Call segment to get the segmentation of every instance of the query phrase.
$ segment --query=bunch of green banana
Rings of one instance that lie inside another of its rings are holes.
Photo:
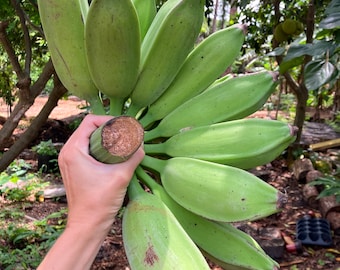
[[[160,174],[162,184],[169,195],[186,209],[211,220],[226,222],[231,222],[249,220],[253,220],[265,217],[280,211],[285,200],[285,196],[273,187],[247,171],[234,167],[196,159],[183,157],[176,157],[165,160],[157,159],[146,155],[141,164],[146,167],[155,171]]]
[[[140,167],[136,171],[138,178],[150,188],[153,194],[159,197],[167,206],[175,216],[181,225],[190,237],[198,246],[205,256],[214,261],[218,260],[218,265],[223,266],[229,265],[224,269],[246,269],[271,270],[277,268],[277,263],[269,257],[252,237],[228,223],[222,223],[214,222],[185,209],[169,196],[162,186],[157,183]]]
[[[140,30],[141,40],[143,40],[153,20],[156,15],[157,11],[156,1],[154,0],[132,0],[138,15],[139,26]]]
[[[257,118],[249,118],[224,122],[205,126],[201,126],[186,130],[171,137],[163,143],[151,144],[145,144],[144,148],[147,154],[165,154],[174,157],[188,157],[200,159],[233,166],[244,169],[249,169],[258,166],[266,164],[278,157],[295,139],[296,131],[293,127],[280,121],[259,119]],[[251,133],[251,139],[248,138]]]
[[[244,118],[260,109],[274,91],[277,85],[277,74],[270,72],[264,71],[257,73],[235,77],[221,82],[180,105],[161,120],[158,126],[151,130],[146,132],[145,137],[145,142],[159,137],[169,137],[181,131],[195,127]]]
[[[198,36],[203,20],[203,9],[205,1],[201,0],[167,0],[161,7],[157,13],[145,36],[141,45],[141,63],[138,80],[131,95],[131,103],[128,113],[130,115],[135,115],[138,111],[154,102],[166,89],[179,71],[187,56],[193,48]]]
[[[97,114],[105,114],[102,96],[110,98],[110,115],[128,115],[137,118],[146,130],[144,138],[146,155],[128,189],[129,202],[123,214],[123,237],[125,250],[132,269],[210,269],[204,256],[228,269],[277,269],[277,263],[267,256],[254,239],[232,226],[229,222],[254,220],[276,213],[282,209],[285,197],[281,192],[245,170],[269,162],[278,156],[295,138],[295,128],[278,121],[246,118],[263,106],[278,84],[276,73],[264,71],[246,75],[223,75],[227,68],[233,63],[240,52],[245,35],[244,26],[236,25],[216,32],[197,44],[197,40],[202,24],[205,0],[168,0],[157,10],[155,0],[93,0],[89,6],[88,0],[38,0],[41,19],[54,65],[61,80],[70,91],[90,102],[93,112]],[[146,192],[138,181],[148,186],[151,192]],[[98,159],[108,156],[98,152]],[[97,137],[90,140],[96,147]]]
[[[104,114],[104,110],[99,97],[99,92],[91,78],[87,63],[84,39],[84,22],[86,19],[88,7],[87,0],[38,0],[38,7],[42,25],[54,67],[58,76],[65,87],[73,94],[88,101],[94,113],[99,114]]]
[[[122,225],[124,246],[129,263],[132,269],[195,269],[199,270],[210,269],[205,259],[197,247],[184,230],[173,214],[163,202],[159,198],[152,194],[145,192],[141,187],[136,178],[133,178],[128,188],[128,192],[130,200],[123,214],[123,221]]]
[[[178,106],[203,91],[217,79],[234,61],[239,54],[244,41],[245,29],[244,25],[236,25],[220,30],[209,36],[196,46],[191,52],[185,61],[179,72],[165,92],[154,103],[149,106],[147,113],[141,120],[142,125],[146,127],[153,122],[163,118]],[[224,48],[226,44],[230,44],[227,51]]]
[[[119,116],[122,112],[124,103],[132,91],[136,83],[139,70],[140,54],[140,39],[139,24],[137,14],[131,0],[124,1],[100,0],[93,0],[89,9],[85,25],[85,46],[89,70],[92,79],[100,91],[110,98],[110,114]]]

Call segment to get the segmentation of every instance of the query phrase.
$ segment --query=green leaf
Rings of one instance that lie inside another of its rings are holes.
[[[327,15],[335,13],[340,12],[340,2],[337,0],[332,0],[328,5],[325,11],[325,15],[326,13]]]
[[[333,64],[327,61],[322,61],[318,60],[320,61],[311,61],[306,65],[304,70],[305,84],[308,90],[315,90],[317,89],[326,83],[331,79],[333,74],[335,70],[335,68]]]
[[[333,43],[332,41],[320,40],[322,41],[315,41],[315,43],[311,44],[306,44],[292,45],[288,50],[286,55],[283,60],[283,62],[291,60],[291,59],[306,55],[314,56],[315,57],[319,57],[325,55],[326,52],[329,52],[330,55],[332,55],[336,49],[338,45]]]
[[[283,58],[283,62],[286,62],[291,60],[292,59],[300,57],[306,55],[311,55],[312,49],[311,51],[312,45],[313,44],[301,44],[303,45],[298,45],[290,46],[285,57]]]
[[[340,187],[340,182],[334,178],[332,177],[320,177],[315,180],[309,183],[309,185],[339,185]]]
[[[287,61],[283,61],[280,65],[279,70],[280,74],[284,74],[286,72],[290,69],[294,67],[299,66],[303,64],[304,57],[302,56],[291,59],[292,60]]]
[[[339,194],[339,190],[340,192],[339,188],[331,188],[329,189],[325,189],[320,192],[317,198],[318,199],[325,197],[326,197]]]
[[[266,54],[266,56],[279,56],[284,54],[285,50],[285,48],[283,47],[276,47],[274,50]]]
[[[328,16],[319,23],[320,28],[329,29],[333,29],[340,26],[340,12],[336,12],[338,13],[333,13]]]

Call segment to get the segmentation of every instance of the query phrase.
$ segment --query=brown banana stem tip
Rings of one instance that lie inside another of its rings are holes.
[[[115,156],[130,157],[140,146],[143,142],[144,136],[144,130],[140,123],[134,118],[129,116],[118,116],[108,121],[103,128],[102,133],[102,143],[104,148],[110,153]]]

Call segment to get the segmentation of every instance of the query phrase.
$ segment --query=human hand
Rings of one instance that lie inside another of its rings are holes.
[[[62,149],[59,155],[59,165],[66,191],[69,209],[67,226],[89,226],[103,230],[108,230],[112,224],[114,218],[122,205],[126,192],[127,187],[131,179],[135,169],[144,157],[144,152],[141,146],[131,158],[123,163],[115,164],[105,164],[98,161],[89,155],[89,138],[93,131],[112,117],[108,116],[101,116],[89,115],[84,118],[82,123],[69,139]]]

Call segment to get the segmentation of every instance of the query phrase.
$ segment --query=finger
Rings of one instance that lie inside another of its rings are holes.
[[[112,119],[112,116],[102,116],[92,115],[90,114],[85,117],[79,126],[74,132],[67,142],[65,146],[70,145],[74,146],[73,147],[77,146],[81,148],[87,149],[89,144],[89,139],[94,130],[96,130],[99,126]]]
[[[89,114],[83,120],[75,132],[75,134],[81,133],[83,137],[89,138],[93,131],[100,126],[114,117],[110,116],[101,116]]]

